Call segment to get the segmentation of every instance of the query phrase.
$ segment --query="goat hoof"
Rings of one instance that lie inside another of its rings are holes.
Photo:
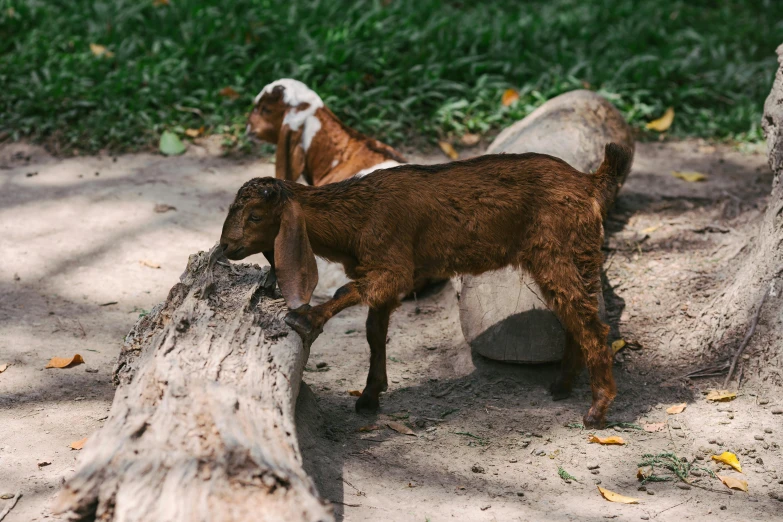
[[[355,411],[360,414],[372,414],[377,413],[380,406],[378,397],[372,397],[364,392],[356,402],[355,407]]]
[[[583,424],[586,429],[601,429],[605,428],[606,422],[604,418],[596,415],[591,412],[587,412],[589,413],[583,417]]]
[[[291,327],[301,338],[305,342],[313,343],[324,329],[318,328],[313,325],[308,316],[293,311],[288,313],[284,319],[287,325]]]
[[[562,381],[558,379],[550,387],[550,392],[552,396],[553,401],[557,401],[566,399],[570,397],[571,393],[571,387],[565,385]]]

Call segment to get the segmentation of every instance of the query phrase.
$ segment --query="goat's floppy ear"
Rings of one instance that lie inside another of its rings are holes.
[[[291,200],[285,203],[281,218],[280,229],[276,237],[274,245],[274,264],[279,286],[289,308],[296,309],[309,302],[318,281],[318,272],[315,257],[308,239],[304,214],[298,202]]]
[[[284,123],[281,129],[278,140],[276,152],[276,160],[275,164],[276,178],[293,181],[297,181],[304,170],[305,164],[305,155],[302,143],[302,129],[293,132],[288,125]]]

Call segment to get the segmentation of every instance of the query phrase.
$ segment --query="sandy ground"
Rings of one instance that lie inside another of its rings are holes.
[[[390,384],[377,417],[355,416],[349,390],[362,389],[369,353],[364,338],[364,308],[350,309],[332,320],[313,347],[303,398],[301,439],[307,467],[323,496],[333,501],[339,521],[384,520],[672,520],[783,520],[783,504],[772,497],[783,493],[783,415],[773,413],[783,406],[779,381],[755,378],[749,370],[737,399],[726,403],[707,402],[703,395],[721,381],[683,378],[685,373],[724,359],[727,354],[687,343],[688,333],[711,327],[700,319],[716,297],[712,291],[738,269],[772,183],[764,157],[693,142],[639,145],[634,169],[607,224],[605,296],[614,339],[635,341],[615,358],[619,395],[609,419],[644,426],[664,422],[660,432],[617,427],[598,434],[623,436],[625,446],[588,444],[588,432],[568,425],[579,421],[591,397],[584,376],[571,399],[554,404],[546,393],[557,367],[503,365],[472,356],[459,331],[456,296],[449,284],[436,294],[402,306],[391,319],[388,367]],[[20,492],[24,495],[5,520],[12,522],[55,519],[48,507],[61,482],[74,471],[78,454],[68,446],[101,427],[113,397],[110,375],[123,337],[140,314],[162,301],[183,270],[189,254],[213,246],[235,191],[247,178],[274,173],[266,160],[230,160],[196,147],[178,159],[147,155],[54,159],[38,148],[17,144],[0,146],[0,365],[11,364],[0,376],[0,494]],[[689,486],[677,481],[650,483],[641,491],[635,473],[643,455],[672,452],[710,470],[748,481],[748,493],[730,491],[703,471]],[[709,456],[733,450],[742,462],[743,474],[720,467]],[[68,369],[43,369],[52,356],[68,357],[80,353],[87,363]],[[596,485],[639,499],[637,506],[609,503],[599,495]],[[687,183],[672,177],[671,170],[696,170],[710,175],[705,183]],[[398,434],[384,426],[390,419],[409,424],[417,436]],[[747,357],[771,342],[762,323]],[[688,403],[683,414],[666,415],[669,405]],[[567,483],[557,475],[560,467],[578,479]],[[155,212],[156,204],[172,205],[176,210]],[[374,425],[381,429],[359,432],[357,428]],[[441,162],[440,155],[415,159]],[[10,502],[0,499],[0,513]]]

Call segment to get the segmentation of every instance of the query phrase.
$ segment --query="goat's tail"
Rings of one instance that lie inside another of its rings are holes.
[[[605,148],[605,156],[603,161],[594,175],[597,192],[596,197],[601,207],[602,212],[605,218],[607,213],[609,204],[613,199],[631,168],[633,158],[633,154],[632,150],[616,143],[608,143]]]

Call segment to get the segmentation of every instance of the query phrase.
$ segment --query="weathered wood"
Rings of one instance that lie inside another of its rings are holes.
[[[464,276],[455,283],[460,296],[460,321],[465,338],[477,353],[492,359],[510,362],[538,363],[560,360],[564,349],[565,334],[560,322],[544,301],[538,287],[529,275],[511,268],[474,276]],[[506,129],[494,141],[486,153],[513,153],[536,152],[549,154],[561,158],[582,172],[594,172],[603,160],[605,144],[615,142],[634,149],[634,141],[631,129],[616,108],[604,98],[590,91],[579,90],[567,93],[550,100],[527,117]],[[603,313],[603,298],[599,295],[599,304]]]
[[[203,252],[190,256],[188,267],[163,304],[158,305],[135,325],[126,339],[114,375],[118,387],[107,423],[87,441],[76,472],[65,484],[56,502],[56,512],[67,512],[75,520],[131,521],[333,521],[331,505],[320,499],[311,480],[303,471],[294,418],[295,404],[309,350],[282,320],[287,310],[282,299],[264,294],[264,279],[268,269],[250,265],[230,265],[217,261],[214,248],[212,256]]]

